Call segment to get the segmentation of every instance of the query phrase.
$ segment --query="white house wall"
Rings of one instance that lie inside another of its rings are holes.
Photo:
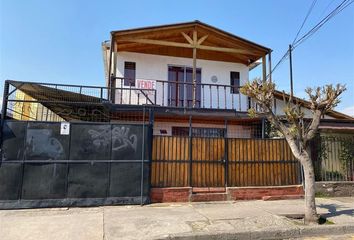
[[[285,107],[286,106],[283,100],[276,99],[276,102],[274,106],[273,105],[273,110],[274,110],[276,115],[284,115],[284,111],[283,110]],[[312,115],[311,111],[307,108],[305,108],[303,107],[302,109],[304,113],[306,119],[307,118],[311,118],[312,116]],[[327,115],[325,115],[324,118],[327,119],[332,119],[334,118]]]
[[[126,52],[118,52],[117,57],[117,77],[124,77],[124,61],[136,62],[136,79],[168,80],[168,66],[171,65],[192,67],[192,58],[185,58],[165,56]],[[242,64],[226,62],[203,60],[197,60],[197,68],[201,68],[201,84],[213,84],[211,77],[215,75],[218,80],[217,84],[224,85],[230,85],[230,72],[233,71],[240,72],[240,85],[242,85],[248,81],[248,67]],[[200,106],[208,108],[210,107],[217,108],[218,103],[220,108],[247,110],[247,97],[243,95],[231,94],[229,88],[224,91],[224,88],[219,88],[219,99],[217,99],[218,90],[215,87],[209,90],[206,86],[204,92],[204,97],[202,92],[201,101],[203,102]],[[164,84],[164,96],[162,96],[163,83],[157,83],[156,88],[156,103],[159,105],[167,105],[168,92],[168,88],[167,84]],[[125,104],[138,104],[137,92],[133,92],[129,97],[128,91],[125,91],[121,97],[119,90],[116,94],[116,102],[121,99]],[[139,104],[145,104],[145,97],[140,93],[139,98]],[[117,84],[118,89],[121,85],[118,79]],[[241,99],[241,104],[239,107],[239,99]]]
[[[172,136],[172,127],[189,127],[189,123],[177,122],[173,123],[169,122],[154,122],[153,133],[153,135],[155,135]],[[230,138],[251,138],[252,136],[252,130],[250,126],[240,125],[230,125],[229,123],[227,130],[227,137]],[[197,127],[204,128],[220,128],[225,129],[225,125],[214,124],[200,123],[194,123],[193,122],[192,127],[199,128]],[[162,132],[166,132],[164,134],[160,133]]]

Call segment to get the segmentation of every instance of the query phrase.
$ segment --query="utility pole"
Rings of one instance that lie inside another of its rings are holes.
[[[289,56],[290,72],[290,87],[291,97],[293,97],[293,80],[292,65],[292,46],[293,45],[289,44]]]

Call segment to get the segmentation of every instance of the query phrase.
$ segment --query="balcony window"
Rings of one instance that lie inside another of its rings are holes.
[[[240,73],[238,72],[230,72],[230,77],[231,93],[234,94],[239,94],[240,80]]]
[[[125,62],[124,67],[124,86],[135,86],[136,72],[136,63],[134,62]]]
[[[172,66],[168,66],[168,79],[169,83],[168,88],[168,100],[169,106],[186,107],[193,107],[193,87],[194,89],[193,80],[193,69],[189,67]],[[196,72],[195,107],[201,107],[201,69],[197,67]]]

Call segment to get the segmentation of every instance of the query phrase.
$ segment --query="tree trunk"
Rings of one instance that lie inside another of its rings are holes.
[[[304,171],[305,183],[305,224],[318,223],[319,216],[318,215],[316,210],[315,195],[315,177],[313,165],[309,154],[308,151],[306,153],[301,155],[301,160],[303,167]]]
[[[300,162],[303,167],[304,171],[305,191],[305,224],[318,223],[319,216],[317,214],[315,200],[315,176],[313,164],[311,158],[311,151],[308,147],[306,150],[300,150],[299,145],[288,135],[284,135],[294,156]]]

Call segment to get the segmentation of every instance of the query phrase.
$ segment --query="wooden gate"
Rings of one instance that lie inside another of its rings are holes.
[[[224,138],[212,138],[198,137],[198,138],[192,138],[192,187],[221,187],[225,186],[225,167],[226,163],[225,148],[225,142]]]
[[[199,187],[249,186],[268,186],[291,185],[300,184],[300,167],[298,162],[294,158],[287,143],[284,139],[242,139],[220,138],[173,136],[153,136],[151,187],[182,187],[186,186]]]

